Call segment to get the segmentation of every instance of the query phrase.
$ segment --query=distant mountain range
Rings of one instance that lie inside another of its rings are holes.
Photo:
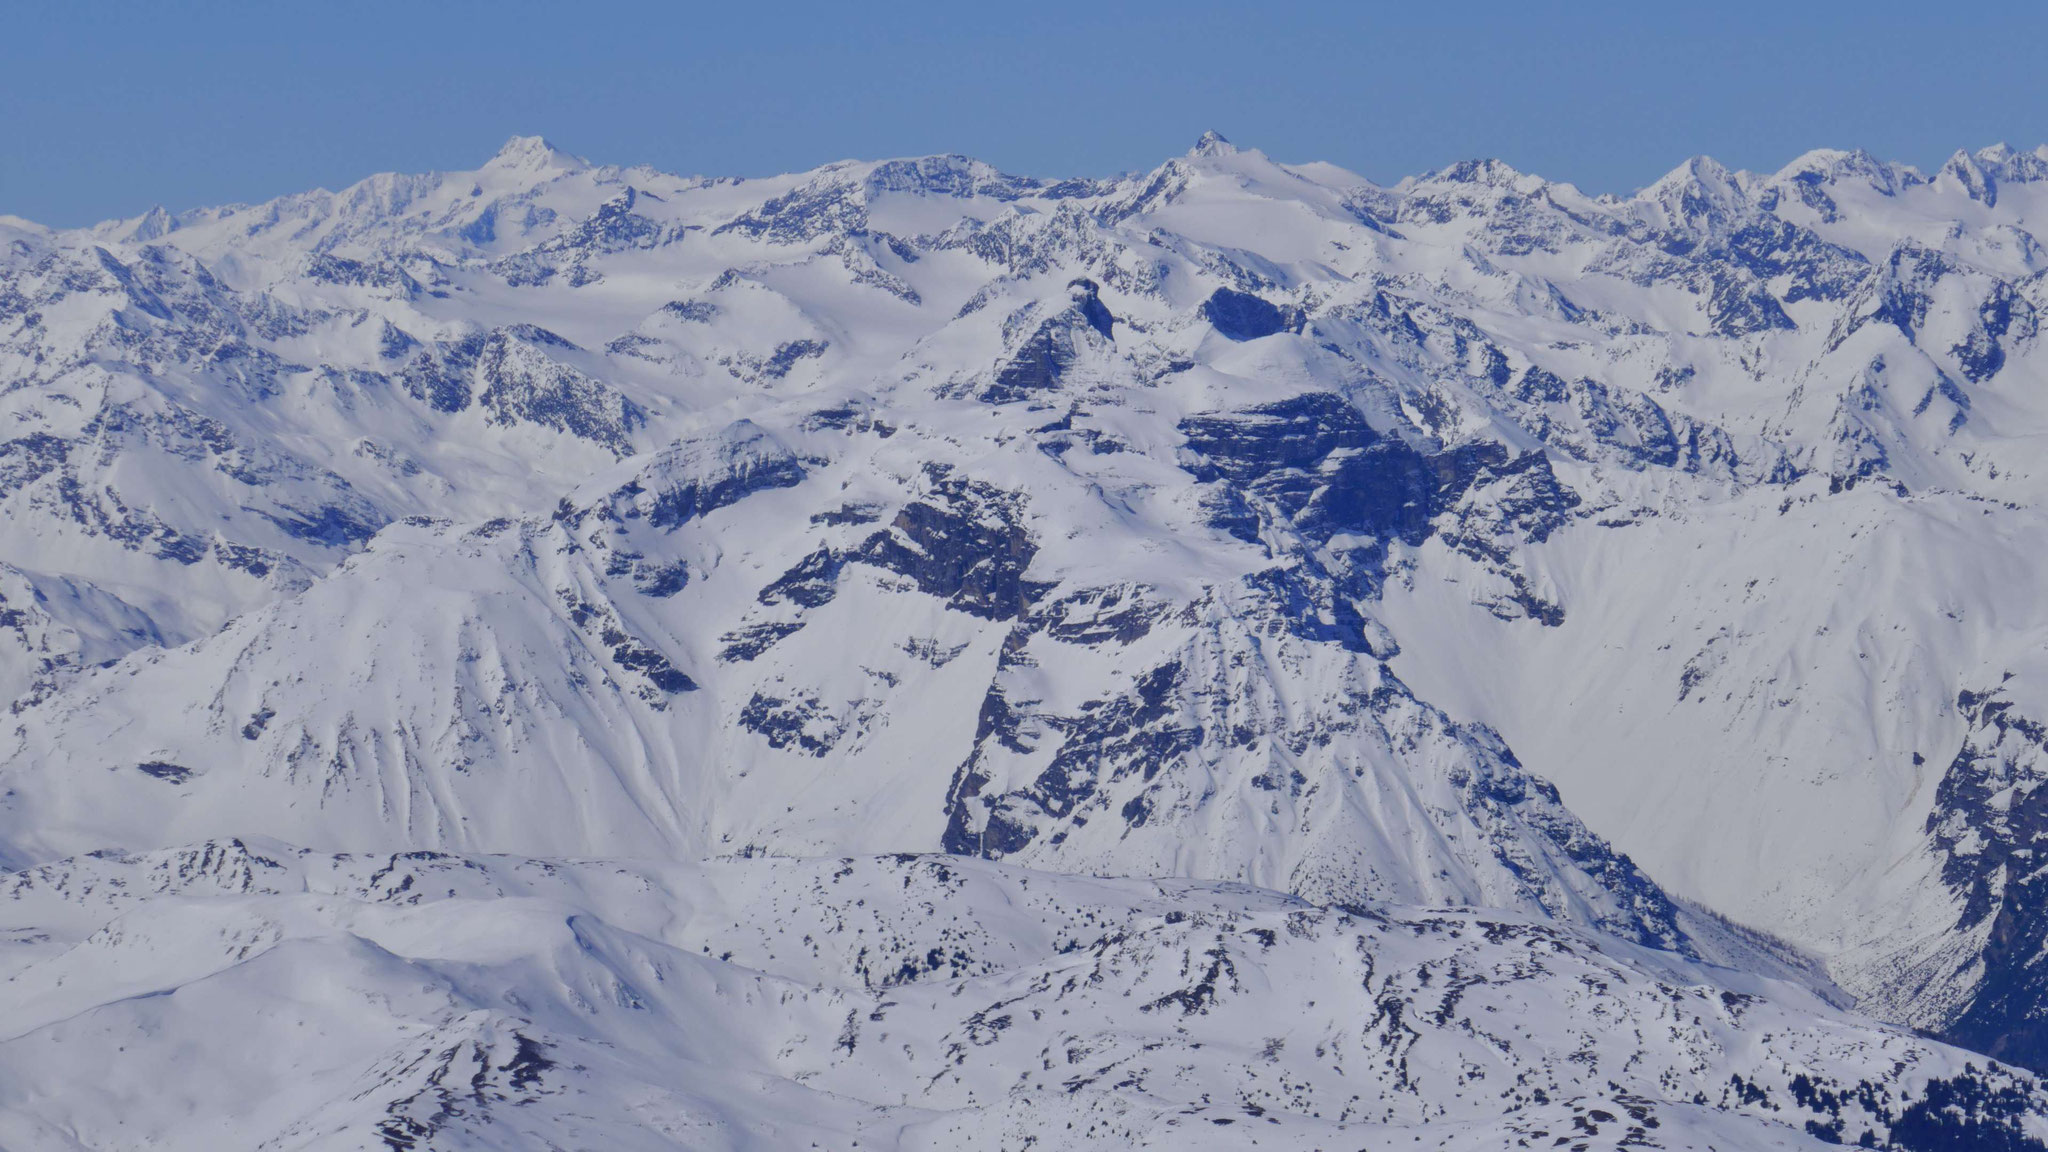
[[[1932,176],[1859,153],[1817,151],[1766,177],[1697,159],[1625,200],[1475,161],[1383,188],[1328,165],[1284,165],[1210,135],[1153,171],[1109,180],[1031,180],[958,156],[844,164],[758,181],[597,166],[519,137],[482,167],[57,232],[0,217],[0,832],[0,1147],[269,1149],[1411,1147],[2048,1149],[2048,725],[2047,472],[2048,150],[1959,153]]]

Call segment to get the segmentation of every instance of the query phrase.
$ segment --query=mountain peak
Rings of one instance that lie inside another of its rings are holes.
[[[1734,174],[1724,165],[1713,157],[1702,154],[1690,157],[1668,173],[1659,183],[1697,182],[1717,184],[1731,182]]]
[[[0,213],[0,229],[9,229],[37,235],[46,235],[51,231],[47,227],[34,221],[15,215]]]
[[[1218,156],[1235,154],[1238,150],[1229,140],[1214,130],[1204,132],[1190,151],[1190,156]]]
[[[1747,199],[1742,177],[1711,157],[1701,155],[1690,158],[1637,195],[1640,200],[1659,206],[1667,218],[1664,223],[1689,227],[1709,227],[1728,222],[1739,214]]]
[[[154,205],[136,221],[127,238],[134,242],[146,242],[158,239],[178,228],[177,220],[161,205]]]
[[[1912,166],[1883,160],[1860,148],[1851,150],[1819,148],[1800,155],[1769,179],[1774,182],[1797,181],[1837,184],[1848,182],[1860,182],[1887,195],[1927,182],[1927,177]]]
[[[2023,151],[2001,141],[1972,153],[1966,150],[1959,150],[1943,165],[1943,171],[1952,171],[1962,168],[1973,168],[2000,178],[2030,181],[2048,178],[2048,147],[2038,147],[2031,151]]]
[[[1511,186],[1524,179],[1526,175],[1500,159],[1477,159],[1461,161],[1419,176],[1407,177],[1400,186],[1409,187],[1422,184],[1441,183],[1478,184],[1500,187]]]
[[[485,169],[523,172],[536,174],[546,171],[575,171],[589,166],[584,159],[561,150],[543,137],[537,135],[527,136],[513,135],[484,166]]]

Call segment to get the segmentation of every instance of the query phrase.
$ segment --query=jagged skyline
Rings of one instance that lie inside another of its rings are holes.
[[[2048,139],[2029,49],[2048,28],[2038,9],[1994,4],[1930,20],[1867,5],[1719,5],[1680,15],[1621,5],[1574,6],[1572,17],[1491,1],[1433,13],[1313,2],[1258,13],[1210,4],[1045,5],[968,19],[942,5],[910,4],[878,16],[814,3],[765,9],[618,4],[573,15],[543,3],[496,6],[490,19],[459,6],[379,3],[346,8],[287,8],[255,18],[229,4],[36,6],[13,12],[0,46],[0,212],[71,227],[145,210],[261,200],[313,186],[339,187],[373,170],[458,170],[476,162],[479,148],[513,133],[541,132],[594,159],[709,175],[772,176],[839,159],[962,152],[1029,174],[1103,176],[1148,167],[1206,126],[1292,162],[1332,161],[1383,183],[1468,158],[1493,157],[1594,192],[1629,193],[1694,153],[1716,155],[1732,166],[1774,171],[1810,146],[1860,148],[1930,170],[1952,151],[2004,141],[2024,150]]]

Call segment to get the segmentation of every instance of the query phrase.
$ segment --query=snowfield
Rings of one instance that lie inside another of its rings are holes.
[[[847,859],[731,858],[687,866],[407,853],[385,857],[316,854],[275,844],[218,841],[183,850],[70,858],[10,878],[0,1135],[29,1148],[776,1148],[1250,1147],[1500,1147],[1814,1148],[1818,1138],[1904,1138],[1940,1128],[1923,1101],[1946,1088],[2007,1109],[1985,1140],[2039,1135],[2042,1097],[2028,1078],[1831,1009],[1794,986],[1698,965],[1542,920],[1479,911],[1317,907],[1276,893],[1217,883],[1092,879],[940,855]]]

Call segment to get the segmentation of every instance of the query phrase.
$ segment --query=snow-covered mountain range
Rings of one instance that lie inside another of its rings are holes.
[[[760,181],[595,166],[523,137],[474,172],[377,176],[347,189],[56,232],[0,217],[0,858],[3,898],[0,1145],[341,1148],[1174,1146],[1761,1147],[2040,1148],[2048,1137],[2048,910],[2034,850],[2048,847],[2048,617],[2030,583],[2048,541],[2039,311],[2048,307],[2048,151],[1959,154],[1933,176],[1857,153],[1815,152],[1766,177],[1696,160],[1625,200],[1474,162],[1384,187],[1326,165],[1283,165],[1212,136],[1151,172],[1110,180],[1035,181],[956,156],[841,165]]]

